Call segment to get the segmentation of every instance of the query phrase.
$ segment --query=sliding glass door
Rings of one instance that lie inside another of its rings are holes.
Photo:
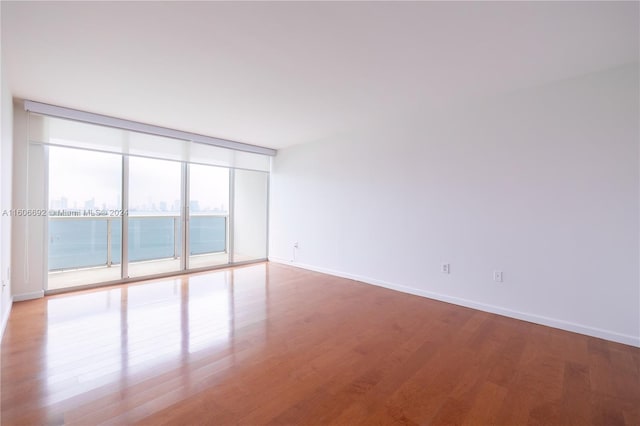
[[[122,180],[122,160],[120,155],[52,146],[48,150],[48,261],[49,278],[47,289],[52,290],[78,285],[121,280],[121,263],[122,207],[121,200]]]
[[[38,199],[48,200],[47,218],[41,218],[43,237],[48,268],[47,291],[93,284],[112,283],[130,279],[165,275],[251,261],[267,260],[268,172],[264,163],[241,152],[216,151],[204,145],[184,144],[172,139],[158,138],[66,121],[47,120],[48,125],[37,126],[33,133],[46,142],[39,148],[40,156],[31,155],[30,160],[36,169],[44,172],[44,185],[39,187],[47,196]],[[126,152],[94,150],[89,148],[100,141],[100,149],[107,150],[127,141]],[[150,157],[162,145],[167,158]],[[250,170],[232,166],[238,164],[255,168]],[[53,132],[58,136],[49,140],[45,136]],[[44,124],[34,118],[30,125]],[[38,210],[40,216],[45,215],[45,208]],[[213,159],[223,165],[209,164]],[[39,255],[34,249],[30,256]]]
[[[181,262],[182,252],[182,166],[181,162],[135,157],[128,157],[128,277],[139,277],[183,270]]]
[[[230,169],[219,167],[194,164],[190,164],[188,172],[188,193],[189,197],[188,210],[189,214],[188,219],[188,268],[193,269],[229,264],[229,240],[228,236],[229,224],[229,177]]]
[[[249,261],[267,259],[268,173],[214,166],[50,146],[48,168],[49,217],[48,222],[48,290],[158,275]]]

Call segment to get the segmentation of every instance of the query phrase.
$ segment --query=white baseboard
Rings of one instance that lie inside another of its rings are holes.
[[[34,299],[40,298],[44,297],[44,290],[39,290],[39,291],[27,293],[18,294],[13,296],[13,301],[16,302],[24,301]]]
[[[13,298],[10,297],[8,306],[6,310],[3,314],[1,321],[0,330],[0,342],[2,339],[10,314],[13,302]]]
[[[640,347],[640,337],[628,335],[557,319],[524,312],[517,311],[506,308],[442,294],[396,284],[371,278],[301,263],[275,257],[269,257],[269,261],[288,265],[304,269],[353,280],[394,290],[441,301],[513,318],[568,331],[612,341],[633,346]]]

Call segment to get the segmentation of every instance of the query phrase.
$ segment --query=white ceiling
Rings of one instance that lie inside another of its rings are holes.
[[[328,3],[92,2],[2,2],[2,49],[3,61],[13,96],[274,148],[317,140],[362,126],[372,126],[405,114],[416,114],[454,102],[513,90],[639,61],[639,2],[587,2],[419,3],[385,2]]]

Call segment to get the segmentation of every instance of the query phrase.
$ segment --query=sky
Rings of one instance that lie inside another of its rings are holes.
[[[121,155],[52,146],[49,149],[49,208],[60,208],[60,200],[66,197],[67,209],[97,208],[121,209],[122,164]],[[173,207],[178,207],[181,196],[181,163],[173,161],[150,159],[138,157],[129,157],[129,208],[130,212],[158,210],[164,208],[168,211],[180,212]],[[190,165],[190,200],[192,205],[197,204],[202,211],[228,210],[229,188],[229,174],[227,168],[199,165]]]

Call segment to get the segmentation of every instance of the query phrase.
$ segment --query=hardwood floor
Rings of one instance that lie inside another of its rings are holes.
[[[2,343],[2,424],[135,424],[295,424],[299,425],[478,424],[526,425],[640,424],[640,350],[635,348],[282,265],[264,264],[56,296],[15,304]]]

